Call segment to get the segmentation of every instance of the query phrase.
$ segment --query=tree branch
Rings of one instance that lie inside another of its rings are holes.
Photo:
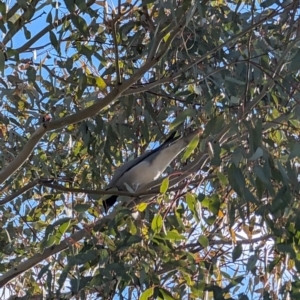
[[[61,25],[66,21],[71,19],[74,17],[76,17],[76,13],[80,12],[79,11],[78,9],[77,12],[68,15],[63,17],[62,19],[56,21],[51,24],[50,24],[45,27],[37,34],[31,39],[27,42],[21,47],[17,48],[15,51],[19,52],[17,53],[21,53],[23,52],[29,48],[42,37],[48,32],[53,29],[56,28]],[[88,8],[89,7],[92,6],[95,2],[95,0],[91,0],[86,4]],[[3,41],[4,45],[5,43],[5,38]]]
[[[32,152],[34,148],[43,136],[47,131],[45,127],[42,125],[35,131],[27,143],[21,151],[13,161],[5,168],[0,172],[0,184],[1,184],[6,180],[13,174],[14,174],[17,169],[23,165]]]
[[[280,72],[285,62],[285,60],[288,54],[295,45],[299,42],[299,38],[297,38],[290,43],[282,54],[278,62],[273,74],[271,78],[268,79],[262,90],[259,95],[257,95],[253,101],[249,102],[247,106],[245,108],[242,118],[250,112],[257,104],[266,94],[268,90],[272,88],[275,84],[275,79],[276,77]]]
[[[169,76],[153,82],[147,84],[143,84],[143,86],[138,88],[133,88],[129,89],[122,94],[124,95],[131,95],[137,93],[146,91],[158,85],[170,82],[177,78],[179,78],[182,74],[190,69],[194,66],[202,62],[207,58],[213,56],[213,54],[232,43],[235,42],[246,34],[250,32],[258,26],[270,18],[278,15],[282,13],[282,12],[273,11],[265,17],[260,20],[256,23],[249,27],[245,30],[229,39],[225,42],[211,50],[207,52],[198,59],[183,68],[179,71]],[[291,4],[284,8],[284,11],[289,11]]]
[[[0,206],[5,204],[17,197],[21,195],[30,189],[34,187],[38,184],[40,180],[39,179],[35,179],[35,180],[29,183],[23,187],[21,188],[16,192],[12,194],[5,197],[4,199],[0,200]]]
[[[115,218],[116,212],[112,212],[107,216],[103,217],[92,224],[86,225],[84,229],[82,229],[71,235],[57,245],[54,245],[45,249],[43,253],[37,253],[32,257],[21,263],[17,266],[12,268],[0,277],[0,288],[18,276],[31,268],[42,261],[46,259],[50,256],[58,253],[62,251],[80,240],[84,237],[88,235],[91,230],[96,226],[102,227],[110,221]]]
[[[15,173],[18,168],[22,166],[32,152],[34,148],[46,132],[56,130],[68,125],[76,123],[93,116],[100,112],[99,111],[122,95],[122,93],[128,89],[132,85],[140,79],[149,69],[153,67],[166,52],[171,41],[171,36],[173,39],[177,33],[178,35],[178,28],[174,28],[167,43],[164,46],[160,53],[160,57],[156,58],[151,61],[147,62],[135,73],[128,79],[124,81],[118,86],[113,89],[107,96],[100,100],[100,99],[94,104],[89,107],[84,109],[81,111],[65,117],[45,123],[40,127],[35,132],[16,158],[5,169],[0,172],[0,185],[6,180],[13,174]]]

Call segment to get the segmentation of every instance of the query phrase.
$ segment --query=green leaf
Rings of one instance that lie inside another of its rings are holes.
[[[198,239],[198,241],[203,248],[205,248],[209,246],[209,242],[208,238],[204,235],[200,235]]]
[[[35,82],[36,80],[36,71],[33,67],[29,67],[27,70],[26,74],[28,78],[28,81],[31,82]]]
[[[188,109],[181,111],[176,118],[170,125],[169,128],[171,132],[174,128],[175,128],[181,124],[189,117],[194,117],[195,115],[195,110],[191,108],[188,108]]]
[[[278,159],[277,164],[279,171],[281,174],[284,184],[287,186],[289,185],[289,178],[285,168],[282,165]]]
[[[85,212],[92,206],[88,204],[78,204],[76,205],[75,205],[74,209],[78,212],[80,213]]]
[[[72,18],[72,21],[79,31],[79,32],[85,36],[88,36],[89,31],[87,25],[86,21],[81,17],[78,15],[75,16],[77,17]]]
[[[139,299],[140,300],[148,300],[153,296],[154,288],[152,287],[150,288],[149,288],[143,292]]]
[[[216,166],[220,166],[221,162],[220,153],[221,155],[221,148],[218,142],[214,142],[216,143],[212,143],[208,144],[212,147],[209,147],[209,153],[211,157],[211,165]]]
[[[277,4],[277,1],[275,0],[267,0],[263,1],[260,5],[262,8],[266,8],[272,6],[273,4]]]
[[[5,56],[3,52],[1,50],[0,53],[0,72],[3,74],[5,66]]]
[[[40,280],[45,273],[49,270],[50,264],[46,264],[46,265],[42,267],[39,273],[38,272],[37,280]]]
[[[241,86],[245,85],[245,82],[240,80],[233,77],[225,76],[225,80],[233,83],[239,85],[243,85]]]
[[[137,233],[137,229],[131,218],[130,217],[127,221],[128,227],[129,225],[129,231],[131,235],[135,235]]]
[[[300,51],[298,51],[297,55],[294,56],[289,66],[291,71],[296,71],[300,69]]]
[[[148,204],[144,202],[139,204],[136,206],[136,209],[141,212],[145,211],[146,207],[147,209]]]
[[[196,135],[189,144],[181,160],[183,162],[185,162],[190,156],[196,148],[198,146],[199,142],[199,137],[200,136]]]
[[[58,133],[56,132],[52,132],[49,138],[49,142],[52,142],[58,135]]]
[[[243,150],[239,147],[235,149],[233,154],[232,155],[231,160],[233,164],[237,167],[239,167],[239,165],[243,157],[243,153],[242,152]]]
[[[23,26],[24,33],[25,35],[25,37],[28,41],[31,37],[31,32],[25,27],[27,26]]]
[[[245,188],[244,195],[245,200],[249,203],[253,203],[254,204],[259,205],[260,203],[256,198],[251,192],[248,188]]]
[[[277,244],[276,247],[277,251],[282,253],[289,254],[291,258],[295,258],[296,257],[295,250],[294,250],[292,245],[288,244],[283,244],[284,243],[280,244]],[[299,235],[299,232],[298,233]]]
[[[55,244],[56,242],[56,236],[52,235],[49,235],[49,236],[45,244],[46,247],[49,247]]]
[[[243,250],[243,248],[241,244],[237,244],[239,245],[236,245],[232,252],[232,259],[234,263],[241,255]]]
[[[0,13],[3,14],[1,15],[6,17],[6,7],[5,3],[1,2],[0,3]]]
[[[160,192],[161,194],[165,194],[167,191],[169,187],[169,179],[167,176],[162,182],[161,186],[160,187]]]
[[[261,147],[258,147],[255,152],[249,159],[251,161],[252,161],[256,160],[262,156],[263,156],[263,151]]]
[[[163,225],[163,221],[162,216],[158,214],[159,215],[156,215],[153,219],[151,223],[151,228],[153,231],[153,232],[157,234],[158,233],[161,231]]]
[[[251,271],[255,266],[258,260],[258,259],[257,255],[251,255],[248,260],[247,265],[246,264],[247,271]]]
[[[253,169],[254,172],[262,182],[266,184],[270,184],[270,179],[266,177],[265,173],[264,172],[262,167],[257,165],[255,165]]]
[[[170,292],[164,289],[160,288],[159,287],[159,292],[162,296],[164,300],[176,300],[176,298],[174,298]]]
[[[52,12],[50,11],[47,16],[46,21],[47,23],[52,24]]]
[[[166,236],[165,238],[169,240],[174,240],[176,241],[185,240],[185,237],[182,235],[177,232],[179,231],[173,230],[172,231],[168,231]]]
[[[194,196],[194,195],[189,192],[185,195],[186,201],[186,202],[188,206],[191,211],[195,211],[195,208],[196,200]]]
[[[224,118],[220,116],[218,116],[213,118],[206,124],[205,129],[203,133],[203,138],[208,137],[212,135],[220,133],[220,132],[223,128],[225,123],[224,122]]]
[[[70,226],[71,222],[70,218],[69,220],[68,220],[59,226],[58,231],[62,236],[66,231],[67,231]]]
[[[268,264],[267,268],[268,272],[272,272],[272,270],[273,270],[275,266],[279,264],[282,258],[279,256],[277,257],[272,261]]]
[[[300,157],[300,143],[296,142],[294,143],[292,143],[290,147],[291,151],[289,156],[289,160],[290,160],[296,157]]]
[[[51,290],[52,282],[53,278],[51,270],[48,270],[47,273],[46,283],[48,291],[49,290]]]
[[[202,206],[207,208],[215,215],[217,215],[219,211],[221,202],[220,201],[218,195],[214,195],[210,197],[205,197],[202,202],[201,201]]]
[[[170,32],[168,32],[163,38],[166,43],[167,41],[168,40],[170,36]]]
[[[55,34],[51,31],[49,33],[50,41],[52,45],[55,49],[58,49],[58,41]]]
[[[96,84],[98,88],[99,86],[100,90],[104,90],[106,87],[107,86],[105,81],[104,81],[102,77],[96,77]]]
[[[64,2],[66,6],[70,13],[73,13],[74,12],[76,7],[75,5],[75,1],[73,0],[64,0]]]
[[[217,174],[218,178],[221,183],[223,187],[226,186],[228,186],[228,181],[227,176],[226,176],[222,173],[217,171]]]
[[[240,169],[235,166],[235,164],[231,164],[230,169],[229,167],[228,179],[231,186],[237,194],[241,197],[243,197],[245,186],[245,180],[243,174]]]
[[[126,246],[128,247],[134,245],[132,244],[140,243],[142,241],[142,237],[139,235],[133,235],[129,237],[126,242]]]

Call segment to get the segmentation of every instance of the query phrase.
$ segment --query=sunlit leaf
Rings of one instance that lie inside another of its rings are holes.
[[[195,150],[198,145],[199,141],[199,137],[200,136],[196,135],[189,144],[182,158],[182,161],[186,161],[186,159],[190,157],[193,151]]]
[[[169,179],[167,176],[162,182],[160,188],[160,193],[165,194],[167,191],[169,187]]]
[[[152,287],[150,288],[149,288],[142,293],[139,299],[142,300],[148,300],[152,297],[154,290],[154,288]]]
[[[202,235],[198,238],[198,242],[199,242],[201,246],[205,248],[209,246],[209,241],[207,237],[203,235]]]
[[[166,239],[171,240],[175,240],[179,241],[181,240],[185,240],[185,237],[177,232],[176,230],[171,230],[173,231],[168,231],[166,235]]]
[[[151,223],[151,229],[152,229],[154,233],[159,233],[162,228],[163,222],[163,220],[161,215],[156,215],[153,219]]]
[[[66,220],[66,222],[65,222],[59,226],[58,231],[59,232],[61,233],[59,234],[64,234],[68,229],[70,227],[71,221],[72,220]]]
[[[166,43],[168,39],[169,39],[170,35],[170,33],[167,33],[164,37],[165,38],[163,38]]]
[[[172,294],[167,290],[165,289],[160,288],[159,291],[159,292],[163,297],[164,300],[174,300],[177,298],[173,298]]]
[[[96,83],[98,87],[102,90],[104,90],[106,88],[106,84],[104,80],[100,77],[97,77],[96,79]]]
[[[136,208],[137,210],[141,212],[145,211],[146,207],[147,209],[148,204],[146,203],[141,203],[137,205]]]

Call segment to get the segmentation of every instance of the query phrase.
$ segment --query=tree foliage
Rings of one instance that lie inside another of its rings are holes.
[[[300,299],[300,284],[297,273],[300,269],[300,237],[298,165],[300,154],[299,130],[300,112],[299,68],[300,64],[299,1],[204,1],[179,0],[119,2],[70,0],[59,2],[19,0],[11,5],[0,3],[0,29],[3,35],[0,54],[0,136],[1,165],[0,236],[0,283],[5,297],[12,299],[35,299],[44,296],[50,299],[111,299],[115,298],[166,299]],[[170,166],[165,175],[150,186],[152,201],[142,202],[136,197],[133,206],[124,208],[122,200],[105,215],[102,205],[105,188],[115,169],[127,160],[162,142],[170,131],[177,130],[183,134],[203,128],[199,141],[194,140],[183,155]]]

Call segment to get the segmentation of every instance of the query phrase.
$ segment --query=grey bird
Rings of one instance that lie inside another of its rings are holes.
[[[195,131],[184,137],[179,136],[175,137],[176,133],[174,131],[165,142],[153,150],[147,151],[139,157],[125,163],[115,171],[115,173],[105,190],[116,189],[119,191],[128,191],[126,185],[130,186],[135,191],[139,191],[146,185],[159,178],[171,162],[187,147],[194,137],[200,133],[200,131]],[[103,205],[106,211],[117,202],[118,195],[112,195],[103,201]]]

